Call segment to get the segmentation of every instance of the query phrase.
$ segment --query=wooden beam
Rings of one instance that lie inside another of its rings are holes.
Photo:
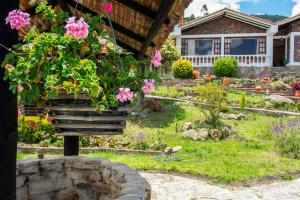
[[[156,16],[154,22],[149,30],[146,38],[143,43],[143,45],[140,52],[138,56],[139,59],[143,58],[146,53],[148,48],[153,40],[168,17],[170,11],[175,1],[176,0],[163,0],[161,4],[157,15]]]
[[[17,95],[12,93],[9,89],[9,83],[3,80],[4,70],[0,68],[0,164],[0,199],[11,200],[16,200],[16,163],[17,141]],[[0,1],[0,43],[6,46],[10,47],[18,42],[18,33],[16,30],[12,30],[9,25],[5,25],[5,19],[9,12],[19,7],[19,0],[10,0],[8,1]],[[5,54],[9,52],[6,50],[0,47],[0,64],[4,58]]]
[[[111,20],[113,28],[118,32],[119,32],[137,41],[142,43],[145,39],[146,38],[142,36],[121,25]],[[100,14],[84,5],[78,3],[77,8],[84,13],[87,13],[92,15],[96,15]],[[77,3],[73,0],[62,0],[72,7],[75,8]],[[109,19],[104,17],[103,19],[106,25],[109,26]],[[154,42],[149,45],[154,46],[155,46]]]
[[[122,4],[135,11],[148,17],[153,20],[154,20],[156,15],[157,15],[157,12],[156,12],[152,10],[147,7],[144,6],[136,1],[128,0],[114,0]]]

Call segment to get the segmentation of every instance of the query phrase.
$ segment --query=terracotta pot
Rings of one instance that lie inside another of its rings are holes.
[[[225,86],[229,86],[231,82],[232,81],[228,78],[223,78],[223,85]]]
[[[212,77],[209,75],[207,76],[205,76],[204,80],[207,82],[211,82],[212,81]]]
[[[257,91],[261,91],[262,89],[262,87],[260,86],[256,86],[255,89]]]
[[[300,97],[300,90],[295,90],[295,93],[294,93],[296,97]]]
[[[194,70],[193,71],[193,75],[194,79],[199,79],[200,75],[200,71],[196,69]]]

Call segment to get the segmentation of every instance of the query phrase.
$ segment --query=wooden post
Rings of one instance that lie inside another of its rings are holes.
[[[64,136],[64,156],[75,156],[79,155],[79,136]]]
[[[17,96],[10,91],[8,82],[3,81],[4,71],[3,69],[0,69],[0,199],[7,200],[16,200],[16,162],[17,140]],[[12,30],[9,25],[5,25],[5,19],[9,12],[10,11],[18,8],[19,4],[19,0],[10,0],[8,1],[0,1],[0,43],[8,47],[10,47],[18,42],[18,33],[16,30]],[[0,64],[8,51],[1,47],[0,48]]]

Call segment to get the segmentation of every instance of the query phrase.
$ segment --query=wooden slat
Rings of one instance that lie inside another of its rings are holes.
[[[87,121],[91,122],[98,121],[122,121],[126,120],[126,117],[120,116],[80,116],[62,115],[58,115],[56,116],[50,116],[51,119],[58,120],[64,120],[81,121]]]
[[[97,112],[97,109],[94,107],[78,107],[72,106],[69,107],[65,106],[67,107],[57,106],[47,106],[46,105],[45,110],[57,111],[70,112]],[[127,107],[121,107],[116,110],[119,112],[126,112],[131,110],[131,108]],[[106,110],[104,111],[108,111],[110,110]]]
[[[114,135],[122,135],[123,133],[123,131],[109,131],[105,132],[104,130],[104,132],[96,131],[85,131],[77,132],[68,131],[64,132],[56,133],[57,136],[85,136],[102,135],[109,135],[107,136]]]
[[[71,129],[121,129],[125,128],[125,125],[111,124],[76,124],[67,124],[62,123],[58,124],[52,124],[53,128]]]
[[[72,99],[77,100],[90,100],[90,96],[89,98],[86,94],[81,94],[79,95],[75,98],[74,94],[62,94],[58,95],[59,96],[49,98],[50,102],[52,100],[61,100],[65,99],[68,100]]]

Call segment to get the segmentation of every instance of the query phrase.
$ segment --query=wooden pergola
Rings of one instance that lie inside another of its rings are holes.
[[[116,37],[116,41],[118,45],[131,52],[139,59],[152,55],[154,50],[159,49],[183,14],[185,9],[192,0],[109,0],[113,5],[113,13],[108,17],[104,19],[105,23],[109,26],[109,18],[110,18]],[[8,82],[3,81],[4,70],[0,68],[0,196],[1,200],[16,200],[16,162],[17,140],[17,95],[10,92]],[[28,5],[29,0],[11,0],[0,2],[0,43],[9,47],[18,42],[18,34],[15,30],[11,30],[5,23],[5,19],[9,11],[19,8],[31,14],[33,22],[41,29],[46,28],[39,16],[35,16],[35,5]],[[64,11],[73,12],[76,6],[80,8],[82,15],[87,14],[97,15],[101,10],[102,0],[48,0],[49,4]],[[76,153],[76,146],[78,143],[77,139],[72,137],[67,141],[71,156]],[[0,48],[0,60],[2,61],[7,51],[4,49]]]

